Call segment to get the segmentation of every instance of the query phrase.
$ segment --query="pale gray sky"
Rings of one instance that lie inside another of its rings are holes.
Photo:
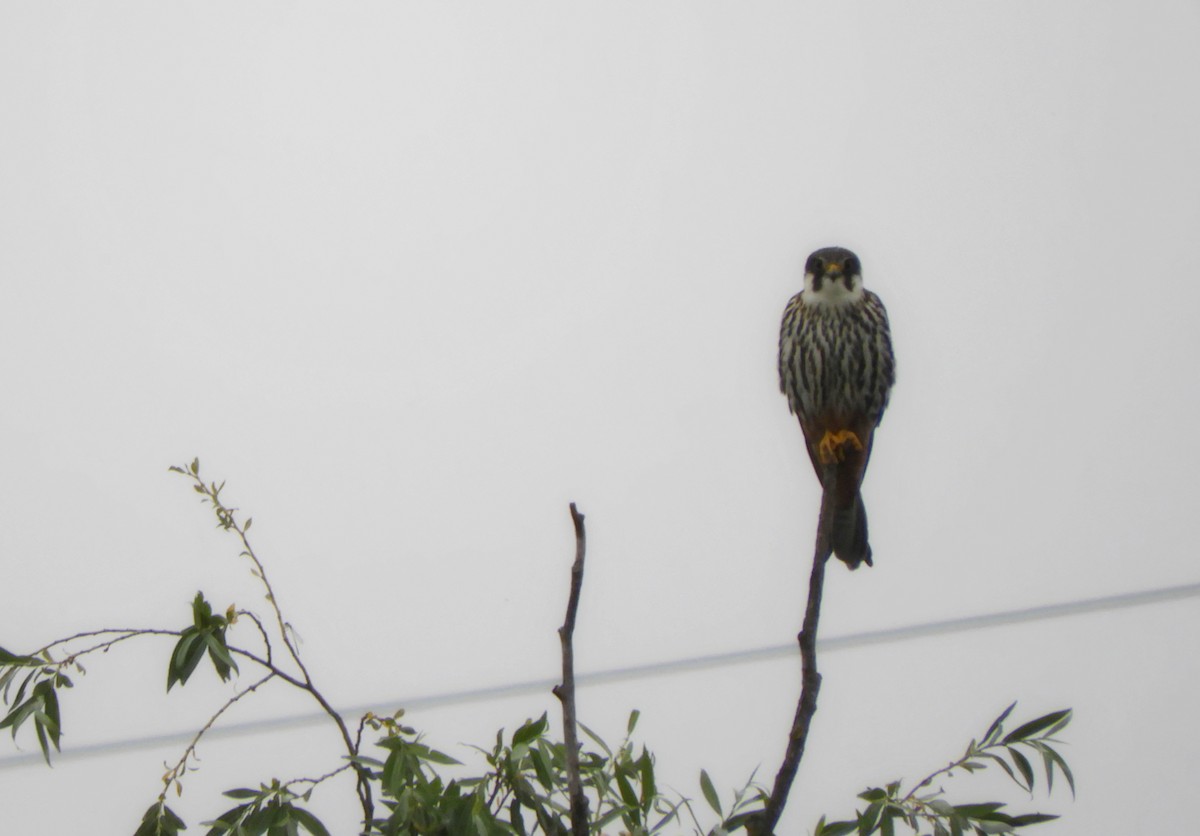
[[[588,514],[591,553],[576,641],[579,668],[592,670],[790,642],[799,626],[819,490],[774,375],[777,322],[811,248],[836,243],[855,248],[892,318],[900,376],[865,485],[877,566],[852,574],[830,567],[824,636],[1195,582],[1197,349],[1200,104],[1200,10],[1195,3],[927,3],[3,3],[0,7],[0,373],[6,406],[0,411],[0,644],[18,651],[93,626],[184,626],[197,588],[219,605],[264,606],[244,564],[168,466],[195,456],[255,518],[254,538],[318,681],[337,704],[354,705],[554,675],[572,545],[568,500]],[[1137,832],[1189,812],[1200,730],[1190,697],[1199,683],[1196,600],[827,654],[816,727],[785,826],[803,834],[822,812],[844,817],[865,784],[921,775],[948,760],[1013,698],[1025,716],[1075,706],[1068,738],[1080,796],[1012,802],[1065,815],[1046,836]],[[701,765],[725,787],[776,769],[799,683],[796,662],[780,660],[581,690],[581,719],[616,738],[635,706],[666,781],[694,794]],[[4,770],[0,791],[4,833],[77,833],[46,810],[88,814],[92,834],[127,834],[157,794],[167,748]],[[164,697],[166,645],[96,658],[64,702],[65,748],[198,727],[228,690],[200,683]],[[323,771],[339,754],[327,729],[212,743],[177,807],[193,826],[223,809],[217,792],[229,786]],[[413,712],[409,718],[445,749],[555,707],[547,694]],[[353,793],[346,783],[317,794],[313,806],[338,833],[353,828]],[[282,691],[236,711],[236,721],[307,709]],[[958,781],[960,801],[997,794],[993,785]]]

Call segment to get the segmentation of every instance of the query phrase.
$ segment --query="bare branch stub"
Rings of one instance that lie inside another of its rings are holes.
[[[559,632],[562,649],[563,679],[561,684],[552,690],[563,706],[564,741],[566,750],[566,762],[570,807],[571,829],[573,836],[588,836],[588,802],[584,794],[580,775],[573,661],[573,636],[583,579],[586,539],[583,514],[578,511],[575,504],[571,502],[570,510],[575,532],[576,552],[571,571],[571,584],[565,620]]]
[[[836,490],[836,464],[825,465],[822,498],[806,610],[798,640],[802,662],[802,687],[784,758],[776,777],[768,803],[760,815],[748,824],[748,831],[755,836],[773,836],[775,827],[782,814],[804,752],[810,725],[817,707],[817,699],[821,684],[821,677],[817,669],[816,644],[826,565],[831,554],[831,534],[834,498]]]

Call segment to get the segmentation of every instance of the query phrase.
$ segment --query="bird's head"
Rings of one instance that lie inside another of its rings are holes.
[[[857,301],[863,297],[863,287],[860,261],[852,251],[841,247],[826,247],[815,251],[808,258],[805,270],[805,301],[811,304],[843,304]]]

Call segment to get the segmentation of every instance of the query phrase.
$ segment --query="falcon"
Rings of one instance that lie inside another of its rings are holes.
[[[831,537],[832,552],[852,570],[862,563],[873,565],[868,538],[867,517],[860,490],[872,448],[874,432],[886,408],[896,374],[887,313],[879,297],[863,287],[861,261],[852,251],[841,247],[828,247],[812,252],[805,265],[804,290],[791,298],[785,310],[780,330],[778,367],[781,390],[788,399],[790,411],[798,417],[814,469],[823,483],[826,464],[837,465]]]

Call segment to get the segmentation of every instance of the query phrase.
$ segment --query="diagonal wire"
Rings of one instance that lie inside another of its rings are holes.
[[[1113,610],[1153,605],[1200,597],[1200,582],[1122,594],[983,614],[818,639],[818,650],[829,652]],[[601,670],[576,675],[577,684],[606,684],[797,656],[795,642]],[[407,710],[465,704],[548,691],[559,682],[551,677],[351,706],[341,710],[343,716],[358,716],[368,711],[389,715],[400,704]],[[56,762],[134,751],[189,742],[194,736],[193,730],[81,745],[56,755]],[[327,713],[313,712],[283,717],[250,721],[211,729],[205,736],[208,740],[278,731],[329,722]],[[40,752],[0,759],[0,771],[44,761]]]

